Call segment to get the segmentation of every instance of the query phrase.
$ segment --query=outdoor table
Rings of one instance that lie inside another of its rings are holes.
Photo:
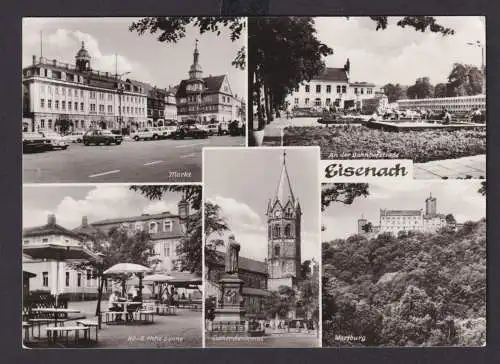
[[[127,307],[130,306],[135,306],[133,305],[139,306],[143,303],[142,302],[134,301],[119,301],[114,304],[118,305],[116,306],[121,305],[123,308],[121,312],[125,315],[125,320],[128,321],[129,321],[128,316],[128,312]],[[120,311],[115,311],[118,312]]]
[[[57,322],[58,314],[65,313],[80,313],[80,311],[75,309],[61,308],[34,308],[33,307],[32,312],[53,314],[54,316],[54,327],[57,327]],[[55,331],[54,334],[54,338],[55,340],[57,334]]]

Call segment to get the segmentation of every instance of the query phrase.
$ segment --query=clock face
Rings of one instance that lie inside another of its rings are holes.
[[[280,210],[276,210],[275,213],[275,217],[281,217],[281,211]]]

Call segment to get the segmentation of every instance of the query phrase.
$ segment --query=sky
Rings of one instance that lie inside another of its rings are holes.
[[[330,205],[323,213],[323,223],[327,229],[322,233],[322,241],[330,241],[337,238],[346,238],[357,233],[357,221],[362,215],[375,225],[379,225],[379,209],[403,209],[414,210],[425,209],[425,200],[430,194],[437,199],[437,212],[444,214],[452,213],[459,224],[468,221],[477,221],[486,216],[486,198],[477,192],[481,185],[481,181],[475,180],[454,180],[438,181],[414,180],[414,181],[397,184],[381,184],[369,183],[369,196],[356,198],[351,206],[338,203]],[[323,188],[328,185],[323,184]]]
[[[232,148],[229,154],[227,150],[204,148],[204,195],[207,200],[220,206],[232,232],[241,246],[240,256],[263,261],[267,254],[267,237],[266,212],[268,200],[273,198],[278,186],[283,160],[283,148],[253,148],[241,149]],[[320,217],[318,168],[319,152],[318,148],[286,148],[286,158],[288,171],[293,192],[298,199],[303,213],[302,220],[302,261],[313,258],[319,262],[320,250]],[[226,241],[229,234],[225,234],[222,238]]]
[[[164,88],[175,85],[187,78],[190,65],[192,64],[195,39],[199,39],[200,62],[205,76],[227,74],[233,92],[240,97],[246,95],[246,72],[237,69],[230,64],[239,49],[246,44],[246,33],[238,40],[231,42],[228,31],[222,31],[220,37],[210,31],[200,36],[198,29],[188,25],[186,36],[177,43],[162,43],[157,40],[157,36],[148,33],[141,36],[128,30],[129,25],[140,18],[23,18],[22,51],[22,67],[32,64],[32,55],[40,56],[40,32],[42,32],[43,56],[48,59],[55,59],[59,61],[74,64],[75,56],[83,41],[92,58],[91,65],[93,69],[115,73],[115,52],[117,55],[118,73],[132,72],[126,77]]]
[[[368,17],[320,17],[315,19],[317,34],[318,39],[333,49],[334,53],[325,60],[328,67],[343,67],[347,59],[350,59],[351,80],[371,82],[381,86],[390,83],[399,83],[405,85],[413,85],[418,77],[429,77],[432,84],[445,82],[452,68],[453,63],[457,62],[481,66],[481,48],[468,45],[465,43],[479,41],[485,45],[485,22],[484,17],[469,16],[471,17],[436,17],[439,24],[454,29],[456,34],[447,37],[429,31],[421,32],[408,27],[402,28],[396,25],[398,18],[389,18],[388,27],[384,30],[376,31],[376,23]]]
[[[182,196],[175,192],[170,192],[161,200],[151,201],[137,192],[129,190],[129,186],[117,185],[100,185],[92,186],[23,186],[23,228],[43,225],[47,223],[47,216],[55,213],[57,223],[65,228],[72,229],[80,226],[83,216],[87,216],[89,223],[105,219],[136,216],[146,213],[153,214],[167,211],[177,215],[177,204]]]

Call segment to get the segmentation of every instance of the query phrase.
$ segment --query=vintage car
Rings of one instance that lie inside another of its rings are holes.
[[[64,150],[68,148],[68,144],[67,143],[62,135],[56,132],[50,131],[43,131],[45,132],[40,132],[49,142],[50,147],[52,150],[56,149],[60,149]]]
[[[192,125],[184,125],[179,127],[176,131],[172,133],[171,137],[174,139],[182,139],[187,138],[200,139],[207,138],[208,136],[208,132],[197,127],[198,126]]]
[[[168,138],[177,130],[177,126],[173,125],[168,125],[166,126],[160,127],[158,128],[160,132],[160,138]]]
[[[154,140],[159,139],[162,133],[160,132],[158,128],[154,127],[148,127],[150,128],[146,128],[133,131],[130,136],[133,140],[137,141],[142,140]]]
[[[92,144],[98,145],[101,144],[109,145],[113,143],[117,145],[120,145],[123,139],[121,135],[115,134],[108,130],[89,130],[84,134],[83,138],[83,142],[85,146]]]
[[[51,149],[50,143],[41,133],[35,132],[23,132],[22,135],[23,153],[39,152],[43,152]]]
[[[69,142],[76,143],[80,143],[83,141],[83,137],[84,133],[83,131],[74,131],[76,132],[72,132],[63,136],[64,140],[69,143]]]

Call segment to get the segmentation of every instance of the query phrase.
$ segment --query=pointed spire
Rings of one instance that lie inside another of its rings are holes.
[[[275,195],[275,199],[279,201],[282,205],[284,207],[288,200],[291,200],[292,204],[295,205],[295,197],[292,190],[289,175],[287,170],[286,161],[286,150],[283,150],[283,162],[279,182],[277,190]]]

